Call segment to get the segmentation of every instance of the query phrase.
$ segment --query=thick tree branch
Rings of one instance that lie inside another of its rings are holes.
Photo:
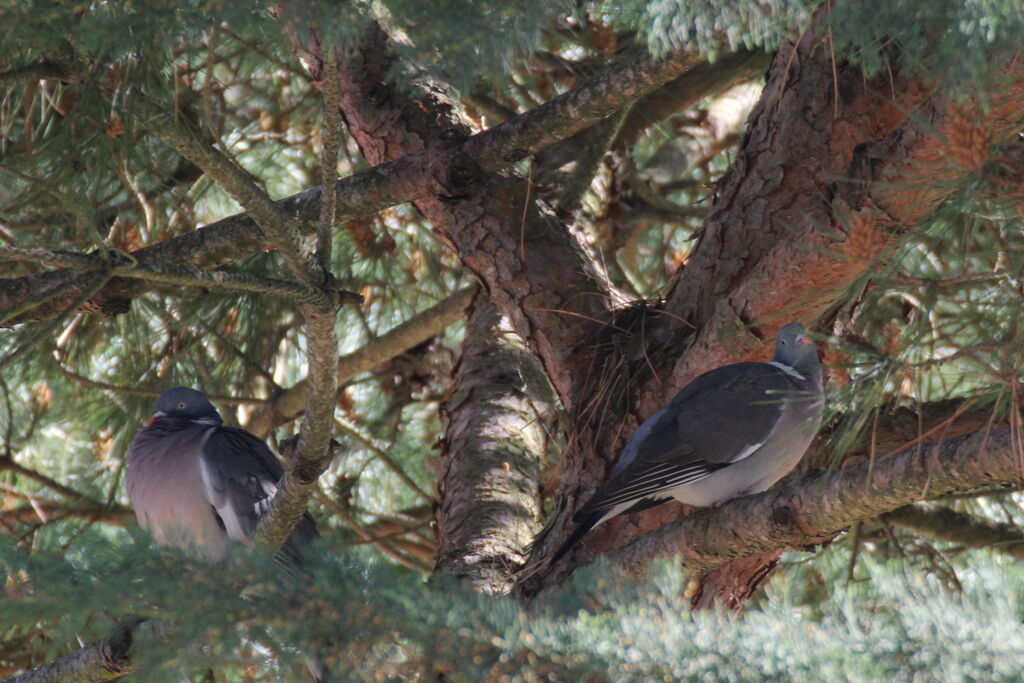
[[[701,240],[669,297],[666,308],[702,330],[691,351],[674,367],[673,378],[685,381],[701,368],[766,355],[775,330],[790,319],[809,320],[825,311],[847,287],[890,250],[901,236],[958,189],[957,179],[974,173],[943,158],[951,121],[962,110],[943,94],[934,94],[914,76],[897,75],[895,86],[886,79],[866,81],[858,70],[845,66],[836,73],[841,82],[834,84],[831,57],[826,47],[808,36],[797,45],[784,45],[774,60],[761,102],[751,116],[750,131],[736,163],[720,184],[718,198],[700,233]],[[1024,77],[1019,60],[994,61],[992,72],[1005,78],[1007,91],[1019,94]],[[763,341],[728,345],[724,336],[736,320],[761,326]],[[1024,99],[1010,94],[1000,104],[1001,116],[1019,123],[1024,116]],[[844,92],[843,106],[836,114],[830,92]],[[1001,142],[1015,137],[1017,128],[1010,124],[999,136]]]
[[[597,270],[573,235],[561,223],[538,209],[528,183],[510,174],[490,174],[474,160],[460,153],[459,167],[452,167],[445,194],[415,199],[414,206],[431,222],[440,239],[453,250],[486,287],[493,302],[541,359],[564,405],[571,406],[574,399],[572,388],[573,364],[585,364],[589,354],[578,346],[604,318],[611,298]],[[430,149],[431,145],[459,150],[474,143],[475,137],[458,143],[462,122],[442,103],[426,93],[414,101],[407,94],[385,84],[393,58],[383,31],[372,32],[358,53],[346,55],[339,65],[343,114],[350,133],[373,164]],[[315,82],[321,78],[318,56],[307,52],[304,62],[312,69]],[[509,130],[521,130],[523,125],[516,123]],[[628,84],[623,84],[623,92],[630,92]],[[610,101],[615,96],[603,93]]]
[[[46,249],[14,247],[0,244],[0,260],[24,260],[86,271],[110,269],[118,277],[143,279],[159,283],[260,293],[285,298],[300,303],[323,305],[342,303],[362,303],[362,297],[355,293],[338,290],[326,291],[292,281],[263,277],[247,273],[236,273],[220,270],[203,270],[154,264],[146,265],[125,259],[123,265],[112,266],[106,260],[92,255]]]
[[[402,202],[425,197],[452,194],[448,187],[464,184],[457,179],[469,168],[476,169],[471,175],[498,170],[592,124],[617,110],[632,97],[637,97],[682,72],[692,60],[686,53],[671,53],[661,60],[645,60],[611,67],[567,93],[490,131],[473,136],[458,144],[424,149],[339,180],[334,187],[337,202],[336,223],[367,216]],[[250,215],[235,215],[174,239],[132,253],[142,263],[207,269],[251,255],[266,246]],[[14,324],[53,317],[74,300],[82,285],[73,285],[73,274],[64,271],[0,280],[0,310],[12,310],[41,291],[58,291],[62,293],[10,322]],[[277,211],[292,219],[299,230],[312,231],[320,210],[320,188],[315,188],[272,203]],[[94,299],[92,309],[109,315],[124,311],[132,298],[148,290],[145,282],[129,283],[116,278]],[[626,76],[643,71],[643,79],[632,83]],[[199,143],[190,137],[181,141],[190,147]],[[616,83],[630,83],[629,87],[616,87]],[[264,210],[272,216],[275,211],[265,206]]]
[[[644,55],[631,62],[613,65],[572,90],[547,102],[536,108],[468,139],[461,151],[470,156],[487,172],[497,171],[505,166],[504,161],[513,161],[527,156],[592,125],[675,78],[701,61],[700,55],[679,50],[659,59]]]
[[[736,84],[760,78],[771,61],[769,53],[741,51],[725,55],[713,63],[702,62],[690,68],[672,80],[635,101],[610,147],[632,143],[650,126]],[[557,143],[545,149],[539,156],[539,166],[554,169],[571,161],[589,147],[589,138],[597,132],[591,127]]]
[[[355,350],[338,358],[337,385],[341,387],[356,376],[431,338],[464,317],[465,310],[478,289],[475,285],[460,290]],[[302,412],[306,393],[306,380],[304,379],[271,398],[268,404],[252,415],[245,428],[265,439],[277,425],[294,419]]]
[[[546,422],[554,406],[554,394],[539,364],[508,324],[485,297],[478,295],[467,323],[466,335],[450,393],[443,407],[446,428],[442,451],[433,464],[438,476],[437,534],[439,541],[436,569],[467,579],[480,590],[490,594],[506,593],[511,589],[514,570],[525,562],[525,552],[539,528],[542,511],[540,484],[541,462],[549,448]]]
[[[776,549],[803,548],[828,541],[853,523],[876,517],[913,503],[953,493],[997,485],[1020,484],[1020,465],[1011,428],[1001,428],[915,446],[874,463],[862,462],[834,472],[792,476],[772,491],[733,500],[716,509],[703,509],[663,527],[610,554],[613,561],[630,571],[641,571],[655,555],[680,554],[687,569],[699,576],[737,558]]]
[[[713,97],[734,86],[744,82],[760,81],[772,60],[772,55],[766,52],[741,50],[734,53],[723,55],[713,62],[703,62],[668,83],[638,100],[632,109],[620,132],[617,144],[632,142],[649,127],[709,97]]]

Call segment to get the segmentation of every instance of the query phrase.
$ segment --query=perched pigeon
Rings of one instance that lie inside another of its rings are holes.
[[[164,392],[158,399],[150,424],[138,432],[129,449],[126,478],[128,491],[140,525],[149,530],[157,543],[181,548],[209,561],[219,561],[226,556],[233,542],[248,542],[277,491],[283,468],[264,442],[244,429],[223,426],[220,415],[202,392],[185,387],[175,387]],[[299,548],[318,536],[314,520],[306,512],[281,549],[281,557],[295,561]]]
[[[666,405],[638,428],[624,449],[610,479],[574,516],[577,527],[550,560],[557,561],[592,528],[617,515],[641,511],[673,499],[693,506],[710,506],[734,497],[766,490],[798,464],[818,429],[823,402],[822,373],[815,346],[800,323],[788,323],[778,334],[774,360],[768,363],[745,362],[728,365],[704,373],[687,385]]]

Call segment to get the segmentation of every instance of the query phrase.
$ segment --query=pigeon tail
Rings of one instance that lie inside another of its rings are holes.
[[[551,557],[549,563],[554,564],[567,554],[570,549],[586,535],[589,531],[600,523],[606,517],[606,511],[598,511],[573,519],[577,522],[577,526],[565,541]]]

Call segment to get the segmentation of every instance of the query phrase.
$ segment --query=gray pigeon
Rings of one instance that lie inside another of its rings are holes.
[[[157,543],[180,548],[208,561],[222,561],[234,542],[247,543],[256,529],[261,516],[268,510],[283,473],[282,466],[263,441],[243,429],[223,426],[221,416],[202,392],[186,387],[175,387],[164,392],[158,399],[150,424],[138,432],[130,447],[127,460],[126,484],[139,524],[150,531]],[[279,558],[297,563],[299,548],[319,536],[313,518],[306,512],[281,549]]]
[[[822,372],[815,347],[801,324],[795,322],[784,326],[777,336],[774,360],[768,363],[745,362],[727,365],[704,373],[688,384],[666,405],[638,428],[624,449],[607,483],[573,516],[576,528],[550,560],[554,563],[594,527],[615,516],[644,510],[673,499],[694,506],[711,506],[734,497],[766,490],[797,465],[818,430],[823,403]]]

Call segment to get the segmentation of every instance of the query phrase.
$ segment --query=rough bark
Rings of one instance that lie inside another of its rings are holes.
[[[10,683],[95,683],[117,679],[133,670],[129,653],[134,643],[136,626],[123,625],[118,627],[106,638],[30,671],[10,679]]]
[[[610,297],[592,263],[570,231],[553,217],[541,215],[531,196],[529,183],[512,175],[495,174],[479,185],[470,184],[456,196],[423,198],[413,203],[431,221],[436,233],[482,281],[491,299],[538,356],[568,414],[581,419],[573,429],[572,448],[587,452],[580,461],[607,461],[632,425],[621,425],[621,403],[608,384],[622,381],[621,348],[611,352],[606,344],[621,343],[625,348],[636,340],[612,340],[608,329]],[[343,59],[339,66],[342,113],[350,132],[372,164],[441,144],[460,125],[447,108],[427,94],[413,100],[383,82],[391,62],[385,37],[378,31],[368,39],[362,50]],[[303,56],[306,64],[311,65],[315,81],[320,77],[315,36]],[[634,83],[620,82],[624,94],[608,99],[622,101],[640,94]]]
[[[613,313],[591,264],[565,227],[538,220],[526,187],[516,178],[499,175],[485,179],[482,192],[473,169],[466,170],[468,180],[451,185],[460,191],[418,200],[415,206],[431,220],[437,233],[483,281],[491,298],[540,357],[572,421],[568,447],[560,464],[560,485],[551,523],[536,545],[535,556],[542,559],[569,531],[571,514],[603,480],[627,434],[700,371],[729,362],[766,358],[776,330],[791,318],[808,321],[827,312],[842,291],[884,255],[897,237],[939,204],[953,186],[907,181],[916,173],[934,173],[932,149],[950,111],[949,104],[911,76],[869,80],[848,65],[833,66],[828,48],[809,33],[797,44],[784,46],[773,60],[763,100],[755,112],[738,159],[719,186],[718,200],[702,231],[700,241],[661,312],[639,305]],[[427,96],[412,102],[381,83],[388,59],[384,37],[378,34],[364,51],[341,67],[343,111],[349,128],[370,160],[377,163],[459,139],[458,124],[446,109]],[[670,505],[610,522],[594,532],[592,547],[603,553],[679,516],[678,506]],[[756,562],[747,570],[728,576],[712,593],[740,602],[770,572]],[[572,557],[541,583],[558,584],[572,571]],[[313,43],[306,62],[318,64]]]
[[[899,236],[941,203],[957,186],[947,180],[959,170],[937,154],[956,108],[915,78],[897,74],[890,79],[867,80],[858,70],[840,63],[834,83],[830,50],[809,31],[799,43],[782,46],[772,64],[762,100],[755,110],[736,161],[719,184],[717,200],[700,233],[700,240],[669,296],[659,322],[646,330],[647,355],[658,368],[664,367],[658,349],[686,347],[659,380],[643,382],[635,393],[640,418],[649,416],[679,388],[708,368],[745,360],[767,360],[776,330],[791,319],[809,322],[825,314],[844,290],[885,255]],[[554,548],[569,531],[571,512],[596,489],[609,465],[598,460],[579,461],[580,451],[569,451],[563,466],[559,500],[567,501],[538,557]],[[680,516],[680,506],[668,505],[611,521],[595,531],[590,542],[600,553],[630,541]],[[706,576],[711,593],[730,603],[740,603],[768,573],[762,563],[740,563],[727,577]],[[1002,67],[1009,82],[1018,84],[1000,105],[1007,119],[1019,122],[1023,113],[1020,62],[1007,60]],[[550,576],[551,583],[560,583],[573,567],[572,557]]]
[[[571,234],[557,221],[540,214],[532,199],[530,185],[523,179],[505,174],[483,175],[475,165],[464,169],[466,175],[452,186],[450,193],[415,199],[414,206],[430,220],[437,235],[483,283],[496,306],[537,353],[564,403],[571,406],[574,341],[584,338],[595,323],[606,315],[608,295],[592,264]],[[466,129],[448,107],[426,94],[414,100],[385,83],[392,60],[384,33],[374,30],[359,52],[346,56],[339,65],[342,114],[349,131],[370,163],[380,164],[440,145],[457,144]],[[480,135],[494,135],[502,127],[520,136],[524,130],[519,117]],[[316,82],[322,77],[315,65],[323,63],[318,54],[307,52],[305,62],[314,66],[313,76]],[[309,49],[319,50],[315,39]],[[608,97],[617,102],[622,95]]]
[[[1020,460],[1015,445],[1018,439],[1008,427],[929,442],[922,447],[914,446],[876,463],[862,462],[834,472],[792,476],[774,490],[733,500],[717,508],[703,509],[663,527],[611,553],[610,558],[629,572],[642,570],[653,555],[678,554],[689,571],[700,576],[737,558],[792,548],[806,548],[829,541],[854,522],[867,520],[922,500],[994,485],[1015,485],[1021,482]]]
[[[335,210],[336,223],[364,217],[402,202],[425,197],[454,196],[477,184],[488,173],[499,170],[585,128],[611,114],[625,104],[679,75],[695,59],[680,52],[658,60],[647,58],[613,66],[572,91],[555,98],[533,110],[469,138],[457,138],[447,145],[425,144],[439,139],[437,134],[422,139],[417,152],[393,156],[392,160],[338,181],[334,187],[337,203]],[[267,245],[254,221],[246,215],[237,215],[132,254],[142,263],[206,269],[256,253]],[[0,311],[11,311],[35,302],[36,306],[7,322],[13,324],[49,319],[63,311],[83,290],[75,271],[63,270],[0,280]],[[125,312],[134,298],[152,287],[144,281],[127,281],[115,278],[82,308],[87,312],[114,315]],[[266,211],[280,214],[306,233],[314,231],[320,211],[320,187],[275,202]],[[315,59],[314,68],[322,70],[322,60]],[[320,51],[316,40],[310,49]]]
[[[478,295],[467,323],[466,334],[451,391],[441,410],[447,427],[439,456],[433,464],[438,476],[438,509],[436,515],[439,548],[435,570],[470,580],[475,587],[491,594],[506,593],[511,588],[515,571],[525,562],[527,550],[541,524],[542,510],[540,484],[541,463],[551,452],[549,433],[555,402],[553,391],[537,361],[487,298]]]

